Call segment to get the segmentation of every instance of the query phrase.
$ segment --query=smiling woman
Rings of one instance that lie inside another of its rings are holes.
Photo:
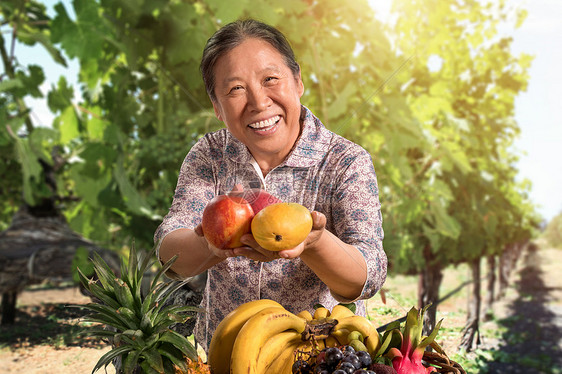
[[[283,161],[290,152],[300,133],[300,98],[305,90],[299,73],[295,74],[286,66],[280,53],[266,41],[254,38],[249,38],[219,58],[214,69],[215,78],[217,83],[215,87],[213,105],[217,118],[225,123],[226,127],[233,136],[246,145],[259,166],[264,175]],[[253,54],[253,59],[243,58]]]
[[[295,314],[304,310],[313,312],[315,304],[321,304],[330,309],[339,302],[356,302],[357,314],[365,315],[364,300],[373,296],[381,287],[386,277],[387,259],[382,247],[383,235],[377,181],[371,157],[363,148],[328,130],[301,102],[304,89],[300,69],[289,43],[277,29],[255,20],[244,20],[225,25],[210,38],[203,53],[201,72],[217,118],[225,124],[225,128],[206,135],[192,147],[182,165],[175,194],[170,210],[154,235],[161,261],[165,261],[178,254],[170,275],[180,278],[195,276],[207,270],[208,280],[201,305],[207,312],[198,316],[195,332],[196,339],[206,350],[217,325],[227,314],[241,304],[258,299],[273,299]],[[292,248],[272,252],[259,245],[251,232],[242,236],[240,248],[217,249],[205,239],[201,226],[202,209],[194,208],[209,203],[216,196],[252,188],[262,189],[284,202],[301,204],[310,212],[313,227],[303,240]]]

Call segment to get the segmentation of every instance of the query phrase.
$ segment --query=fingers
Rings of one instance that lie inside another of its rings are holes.
[[[296,247],[291,249],[284,250],[277,252],[280,257],[283,258],[287,259],[291,259],[299,257],[302,253],[305,247],[303,242]]]
[[[313,230],[321,230],[325,228],[327,220],[325,215],[323,213],[316,211],[312,211],[311,214],[313,221],[312,231]]]
[[[247,246],[241,247],[234,250],[235,253],[239,255],[244,256],[256,261],[268,262],[277,259],[281,258],[278,252],[269,251],[263,248],[255,241],[254,237],[250,234],[246,234],[241,237],[241,242]]]
[[[195,232],[197,236],[202,237],[204,236],[202,226],[201,224],[200,224],[195,227],[194,232]]]

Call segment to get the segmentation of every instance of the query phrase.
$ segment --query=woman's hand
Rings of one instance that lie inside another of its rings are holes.
[[[244,256],[256,261],[267,262],[277,259],[282,258],[290,259],[299,257],[305,250],[312,248],[320,238],[325,229],[326,221],[325,215],[319,212],[313,211],[312,214],[313,223],[312,230],[304,241],[294,248],[281,251],[270,251],[263,248],[257,243],[251,234],[242,235],[241,242],[247,245],[246,247],[240,247],[232,250],[235,256]]]
[[[204,240],[210,252],[215,256],[219,258],[225,259],[229,257],[235,257],[239,255],[234,253],[234,249],[221,249],[214,246],[210,243],[207,240],[204,236],[201,223],[200,225],[199,223],[194,230],[197,235],[203,240]],[[252,249],[251,247],[246,248],[248,249]],[[247,247],[239,247],[241,248],[245,248]]]

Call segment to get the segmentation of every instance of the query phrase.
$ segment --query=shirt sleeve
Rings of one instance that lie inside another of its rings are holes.
[[[361,147],[357,146],[343,156],[338,163],[338,180],[332,198],[332,217],[335,234],[343,241],[356,247],[364,257],[367,267],[367,279],[361,294],[357,299],[367,299],[373,297],[382,286],[386,278],[387,270],[387,257],[382,245],[384,236],[382,224],[381,206],[379,200],[379,192],[376,174],[370,154]],[[342,296],[332,295],[341,302],[350,302],[355,300],[342,300]]]
[[[208,201],[212,199],[215,195],[215,178],[214,167],[210,155],[209,147],[205,137],[193,146],[185,158],[181,166],[177,184],[170,209],[157,229],[154,235],[154,241],[158,248],[166,235],[175,230],[182,228],[194,229],[201,221],[202,213]]]

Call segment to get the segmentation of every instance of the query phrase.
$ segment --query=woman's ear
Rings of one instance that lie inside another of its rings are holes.
[[[299,98],[304,94],[304,84],[302,80],[301,72],[300,68],[298,74],[295,78],[296,78],[297,90]]]
[[[215,115],[219,121],[224,122],[222,115],[222,111],[219,103],[215,100],[211,100],[212,104],[214,109]]]

